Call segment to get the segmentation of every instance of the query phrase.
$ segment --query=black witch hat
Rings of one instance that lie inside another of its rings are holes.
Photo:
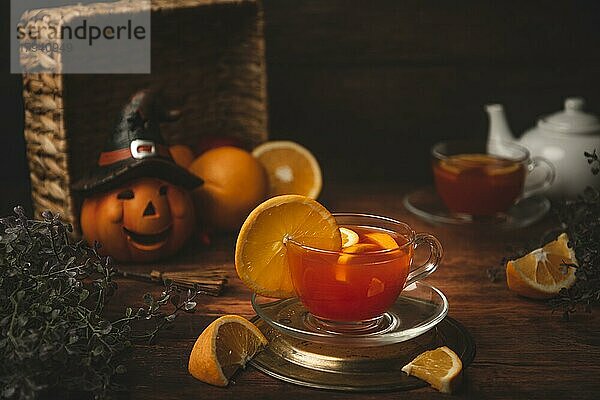
[[[112,135],[106,143],[99,157],[96,167],[84,178],[72,186],[74,190],[88,194],[113,189],[131,180],[142,177],[156,177],[188,189],[195,188],[203,183],[201,179],[175,163],[163,138],[160,131],[160,123],[177,119],[180,113],[176,111],[169,111],[164,107],[158,94],[149,90],[144,90],[135,94],[126,106],[122,110],[120,118]]]

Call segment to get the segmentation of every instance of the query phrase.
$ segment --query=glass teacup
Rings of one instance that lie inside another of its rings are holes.
[[[449,141],[437,143],[432,149],[434,179],[437,192],[448,209],[452,212],[474,216],[491,216],[506,211],[518,201],[550,186],[554,180],[555,174],[553,164],[541,157],[531,157],[527,149],[512,142],[496,141],[489,142],[473,140],[475,141]],[[544,172],[544,177],[531,184],[526,184],[527,175],[535,171]]]
[[[315,321],[327,330],[340,331],[361,331],[377,325],[385,313],[396,300],[404,288],[435,271],[442,257],[442,246],[436,238],[426,233],[416,233],[406,224],[387,217],[363,214],[339,213],[334,215],[339,226],[351,229],[358,234],[359,240],[354,250],[332,251],[305,246],[292,240],[286,243],[291,276],[297,296]],[[428,259],[425,263],[417,267],[413,267],[414,250],[421,245],[428,245],[430,252]]]

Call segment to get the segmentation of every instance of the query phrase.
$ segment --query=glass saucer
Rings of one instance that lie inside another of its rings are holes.
[[[403,204],[408,211],[428,222],[435,224],[468,225],[479,226],[492,226],[498,229],[509,230],[516,229],[528,226],[540,220],[547,214],[551,207],[551,203],[546,197],[539,195],[530,196],[519,201],[505,213],[497,213],[496,215],[487,217],[475,217],[467,214],[455,213],[448,210],[438,195],[434,187],[427,187],[413,191],[404,197]]]
[[[298,298],[275,300],[253,294],[252,299],[253,308],[259,317],[274,328],[285,334],[297,339],[320,343],[337,345],[365,347],[370,346],[380,346],[407,341],[425,333],[441,321],[448,314],[448,301],[441,291],[430,285],[422,282],[418,282],[404,289],[401,295],[384,315],[377,329],[359,330],[355,331],[347,330],[340,332],[315,323],[314,318],[304,307]]]
[[[357,346],[323,344],[295,338],[283,333],[257,316],[250,320],[261,330],[268,340],[268,345],[250,361],[251,365],[266,374],[280,380],[302,386],[339,391],[362,392],[377,392],[395,390],[409,390],[429,386],[425,382],[401,371],[402,367],[423,352],[443,346],[449,346],[461,359],[465,370],[475,357],[476,347],[474,340],[467,329],[459,322],[447,316],[432,329],[410,340],[394,344],[375,347],[355,347]]]

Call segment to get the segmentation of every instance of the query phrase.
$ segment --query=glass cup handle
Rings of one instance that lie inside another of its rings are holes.
[[[554,182],[556,174],[555,168],[551,162],[545,158],[537,156],[538,157],[532,157],[527,167],[528,174],[532,172],[534,169],[542,166],[546,168],[546,175],[542,181],[526,187],[523,194],[522,198],[528,197],[537,192],[542,191],[548,188]]]
[[[405,286],[406,287],[415,282],[428,276],[436,270],[442,258],[443,253],[443,249],[439,241],[433,236],[426,233],[419,233],[415,235],[415,242],[414,247],[415,249],[424,244],[429,246],[430,252],[428,260],[424,264],[409,272]]]

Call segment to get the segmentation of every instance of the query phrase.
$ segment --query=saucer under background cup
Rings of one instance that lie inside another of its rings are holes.
[[[551,207],[550,201],[545,197],[541,195],[534,195],[520,200],[507,211],[502,213],[498,213],[493,216],[479,217],[463,214],[451,212],[445,205],[433,186],[413,190],[404,197],[403,204],[408,211],[428,222],[434,224],[461,225],[483,226],[503,230],[512,230],[522,228],[531,225],[540,220],[547,214]]]

